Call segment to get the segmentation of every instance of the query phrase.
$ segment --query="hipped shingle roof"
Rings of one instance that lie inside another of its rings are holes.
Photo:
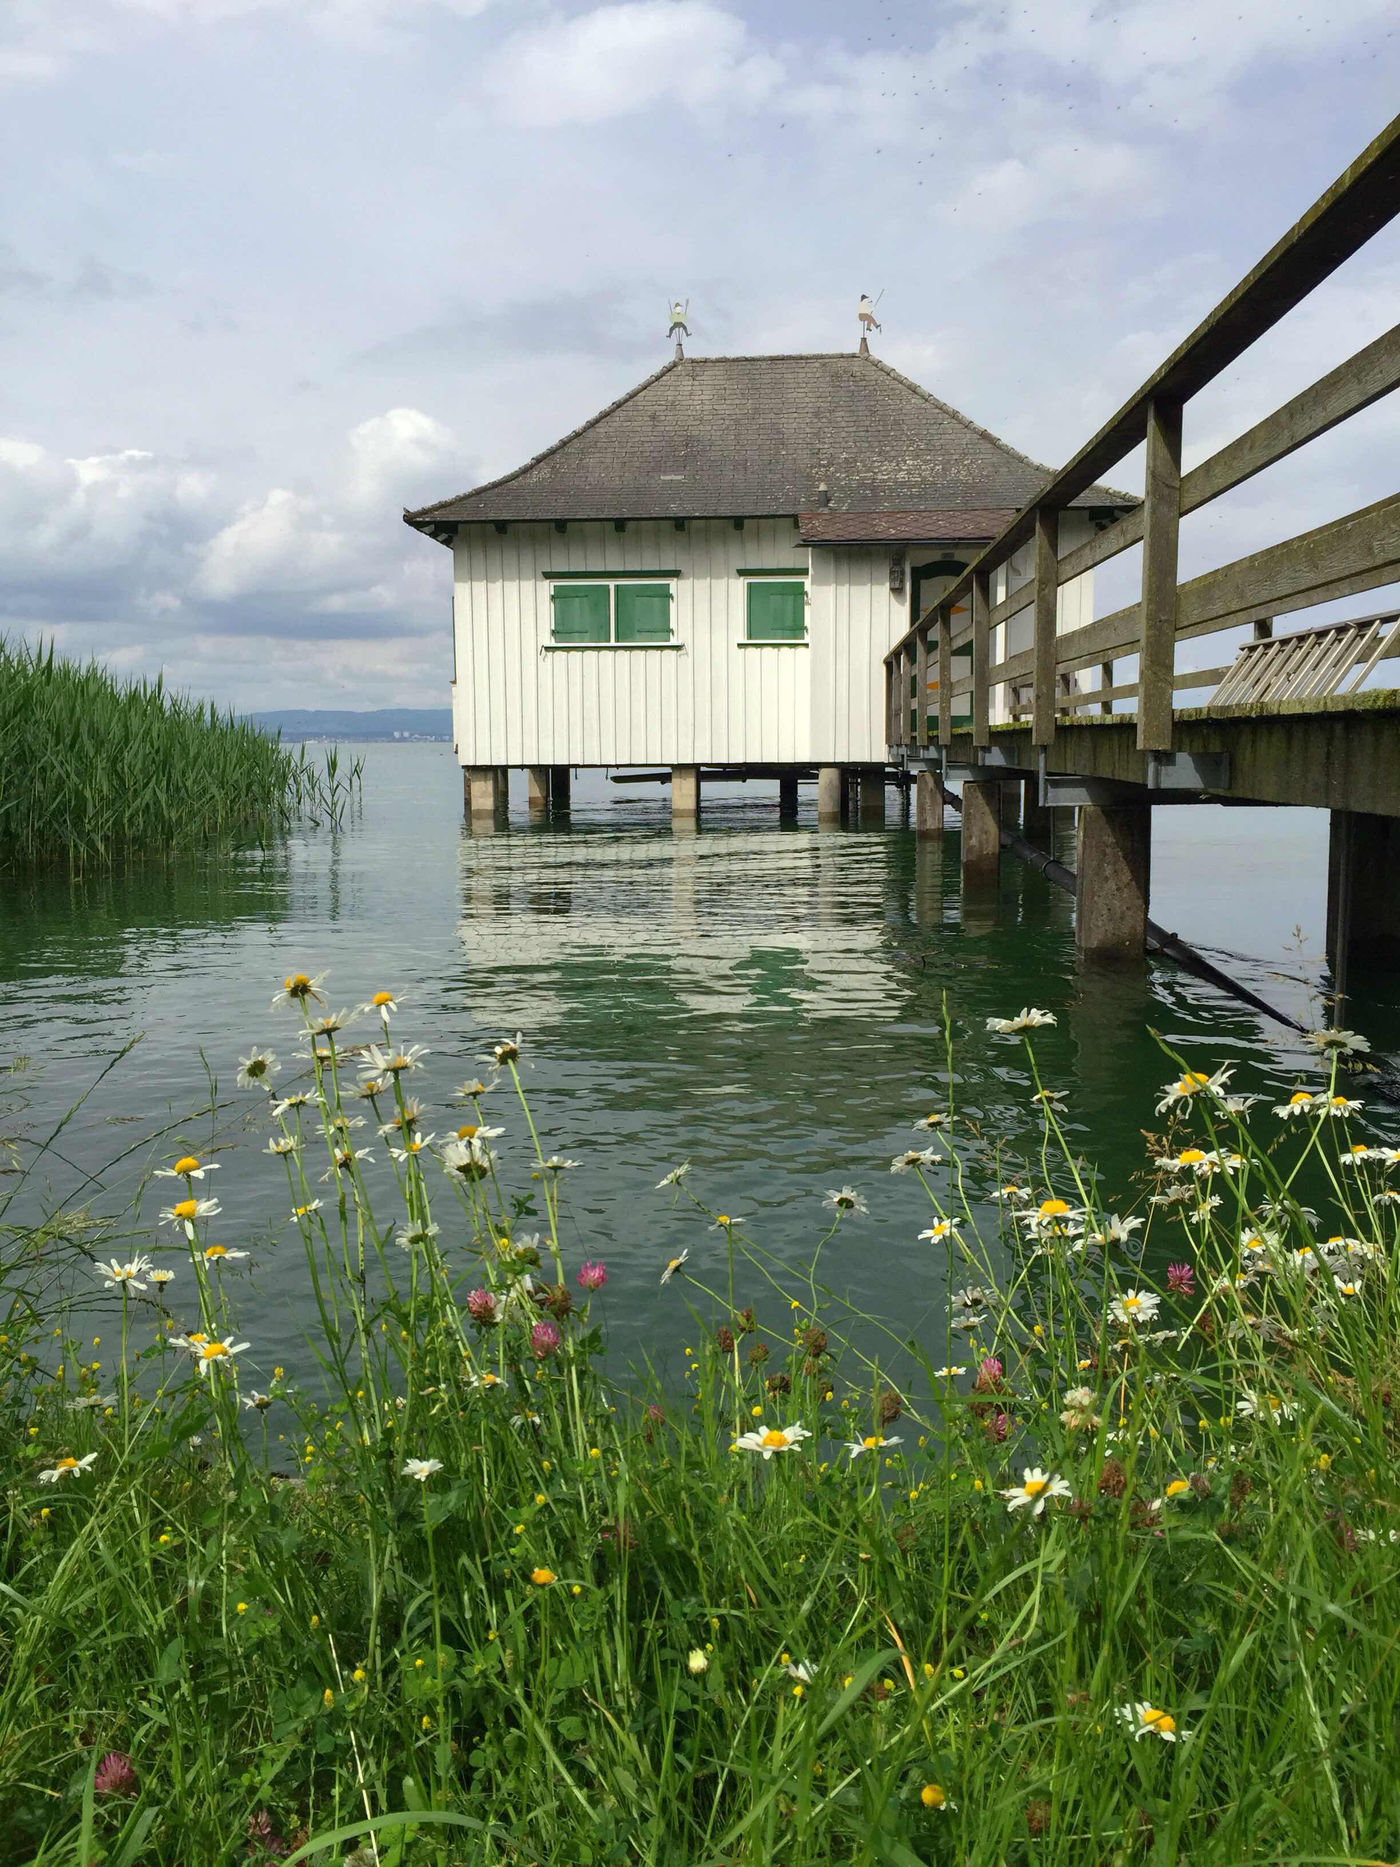
[[[817,515],[824,525],[841,513],[1011,513],[1029,502],[1053,474],[875,358],[843,354],[677,359],[518,470],[462,495],[405,514],[406,522],[430,534],[455,523]],[[1125,508],[1137,501],[1110,489],[1092,488],[1075,505]]]

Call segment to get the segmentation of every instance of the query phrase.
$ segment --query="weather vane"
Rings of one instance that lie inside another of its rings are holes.
[[[871,330],[880,331],[882,327],[875,315],[877,306],[884,294],[883,289],[873,302],[867,293],[861,295],[857,315],[862,328],[862,338],[867,337]]]
[[[668,338],[675,339],[675,360],[680,360],[683,355],[680,339],[691,335],[686,321],[689,309],[689,300],[676,300],[669,302],[669,322]]]

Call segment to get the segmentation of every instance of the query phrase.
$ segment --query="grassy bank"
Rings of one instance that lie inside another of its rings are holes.
[[[333,757],[321,766],[229,713],[165,690],[161,681],[121,683],[95,662],[84,665],[58,659],[52,651],[0,642],[0,869],[15,870],[64,863],[99,867],[124,854],[186,850],[231,838],[267,838],[300,817],[338,818],[357,783],[357,773],[341,774]]]
[[[0,1845],[16,1863],[272,1861],[750,1864],[1385,1862],[1400,1851],[1396,1232],[1395,1153],[1370,1130],[1344,1035],[1320,1038],[1317,1070],[1282,1114],[1182,1065],[1142,1109],[1151,1140],[1135,1208],[1103,1198],[1042,1095],[1040,1156],[1018,1171],[961,1120],[952,1065],[894,1166],[927,1186],[929,1227],[917,1240],[881,1228],[876,1189],[831,1191],[805,1274],[771,1259],[740,1216],[718,1213],[680,1170],[656,1192],[693,1208],[689,1254],[647,1272],[665,1281],[689,1368],[681,1395],[627,1391],[601,1368],[597,1322],[609,1299],[608,1240],[564,1260],[570,1167],[537,1138],[510,1041],[454,1093],[401,1033],[392,999],[328,1018],[315,982],[294,976],[280,998],[308,1053],[297,1071],[253,1052],[242,1077],[266,1108],[265,1170],[286,1178],[286,1239],[301,1243],[321,1376],[299,1384],[265,1362],[246,1246],[219,1213],[219,1181],[257,1170],[246,1147],[223,1163],[170,1155],[143,1248],[91,1266],[121,1305],[103,1329],[25,1308],[20,1275],[36,1241],[11,1238],[12,1302],[0,1351],[5,1513],[0,1571]],[[909,1253],[953,1299],[939,1340],[903,1342],[853,1318],[822,1281],[846,1251]],[[1006,1043],[1006,1069],[1038,1095],[1031,1020],[968,1041]],[[507,1181],[501,1132],[528,1145],[530,1177]],[[1327,1211],[1299,1203],[1303,1183],[1326,1188]]]

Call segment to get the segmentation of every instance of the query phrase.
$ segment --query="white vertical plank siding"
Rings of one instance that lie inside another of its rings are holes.
[[[889,548],[801,548],[790,518],[749,520],[741,531],[726,520],[694,520],[681,532],[669,521],[630,522],[620,533],[609,523],[573,523],[561,534],[548,524],[512,524],[504,534],[487,524],[462,527],[454,548],[454,736],[463,765],[650,765],[655,764],[873,762],[885,757],[883,654],[908,624],[908,602],[888,592]],[[678,571],[671,617],[676,648],[551,651],[550,570],[616,572]],[[744,567],[808,572],[807,645],[740,646],[746,637]]]

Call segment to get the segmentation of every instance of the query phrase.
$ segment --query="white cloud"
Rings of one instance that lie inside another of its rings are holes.
[[[765,99],[783,79],[780,61],[757,47],[742,18],[704,0],[625,0],[568,19],[557,17],[513,35],[500,46],[483,76],[482,89],[498,116],[525,127],[596,123],[671,102],[693,109],[717,105],[750,106]]]
[[[410,504],[418,494],[425,501],[432,496],[442,497],[438,486],[449,473],[458,448],[451,430],[427,414],[410,407],[395,407],[356,426],[349,434],[350,461],[348,487],[351,498],[363,505],[391,509],[394,503]]]
[[[183,540],[207,521],[213,491],[209,475],[136,448],[83,458],[58,459],[38,444],[18,439],[0,439],[0,576],[31,587],[36,580],[66,581],[95,572],[124,573],[179,549]]]

